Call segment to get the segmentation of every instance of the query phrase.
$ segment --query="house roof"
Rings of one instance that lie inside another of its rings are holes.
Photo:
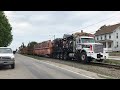
[[[94,34],[83,32],[77,32],[72,35],[77,36],[89,36],[94,37]]]
[[[98,31],[96,31],[95,35],[100,35],[104,34],[111,33],[117,28],[120,26],[120,23],[118,23],[118,24],[106,26],[105,25],[101,27]]]

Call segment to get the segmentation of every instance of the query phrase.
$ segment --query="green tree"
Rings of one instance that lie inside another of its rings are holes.
[[[28,48],[33,49],[34,45],[38,43],[34,41],[31,42],[29,42],[27,46]]]
[[[27,47],[24,45],[24,41],[21,46],[23,48]]]
[[[3,11],[0,11],[0,47],[6,47],[10,45],[13,39],[13,35],[11,33],[12,28],[8,20]]]

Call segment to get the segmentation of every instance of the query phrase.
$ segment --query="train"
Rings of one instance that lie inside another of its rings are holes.
[[[43,56],[47,57],[51,57],[53,50],[53,42],[51,40],[47,40],[49,41],[45,41],[37,44],[35,45],[34,46],[33,55]]]
[[[34,55],[47,57],[52,58],[64,60],[77,60],[81,62],[86,63],[90,62],[94,59],[99,62],[101,62],[106,59],[108,58],[108,53],[107,53],[103,51],[103,47],[102,43],[96,43],[94,37],[94,35],[89,33],[81,32],[82,33],[69,34],[65,34],[64,33],[63,38],[57,38],[53,40],[49,40],[38,43],[34,45],[33,49],[28,48],[26,47],[21,49],[21,53],[26,54],[30,54]]]

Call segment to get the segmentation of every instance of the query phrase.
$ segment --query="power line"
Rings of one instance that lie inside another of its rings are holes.
[[[112,16],[106,19],[100,21],[87,26],[80,29],[83,29],[93,26],[97,24],[108,20],[116,16],[115,14],[114,16]],[[79,29],[74,31],[68,32],[70,33],[81,30]],[[119,14],[118,12],[117,14]]]
[[[80,29],[69,32],[70,33],[78,31],[82,29],[84,29],[95,25],[108,20],[114,17],[116,17],[116,15],[120,13],[120,12],[116,14],[115,12],[115,15],[114,15],[110,17],[100,21],[92,24],[85,27],[81,28]],[[93,32],[89,32],[91,33],[95,33],[97,31],[91,31]],[[116,10],[116,12],[117,12],[117,11]],[[54,35],[53,34],[53,36],[54,36]]]

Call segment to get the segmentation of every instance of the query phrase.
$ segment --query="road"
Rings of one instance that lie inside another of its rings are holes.
[[[69,70],[64,67],[65,68],[62,68],[54,64],[47,63],[42,60],[43,61],[36,60],[32,58],[28,57],[18,54],[16,54],[15,57],[15,61],[16,65],[15,69],[9,69],[8,67],[4,67],[0,68],[0,79],[94,79],[90,77],[76,72],[74,71]],[[72,68],[71,66],[70,68]]]

